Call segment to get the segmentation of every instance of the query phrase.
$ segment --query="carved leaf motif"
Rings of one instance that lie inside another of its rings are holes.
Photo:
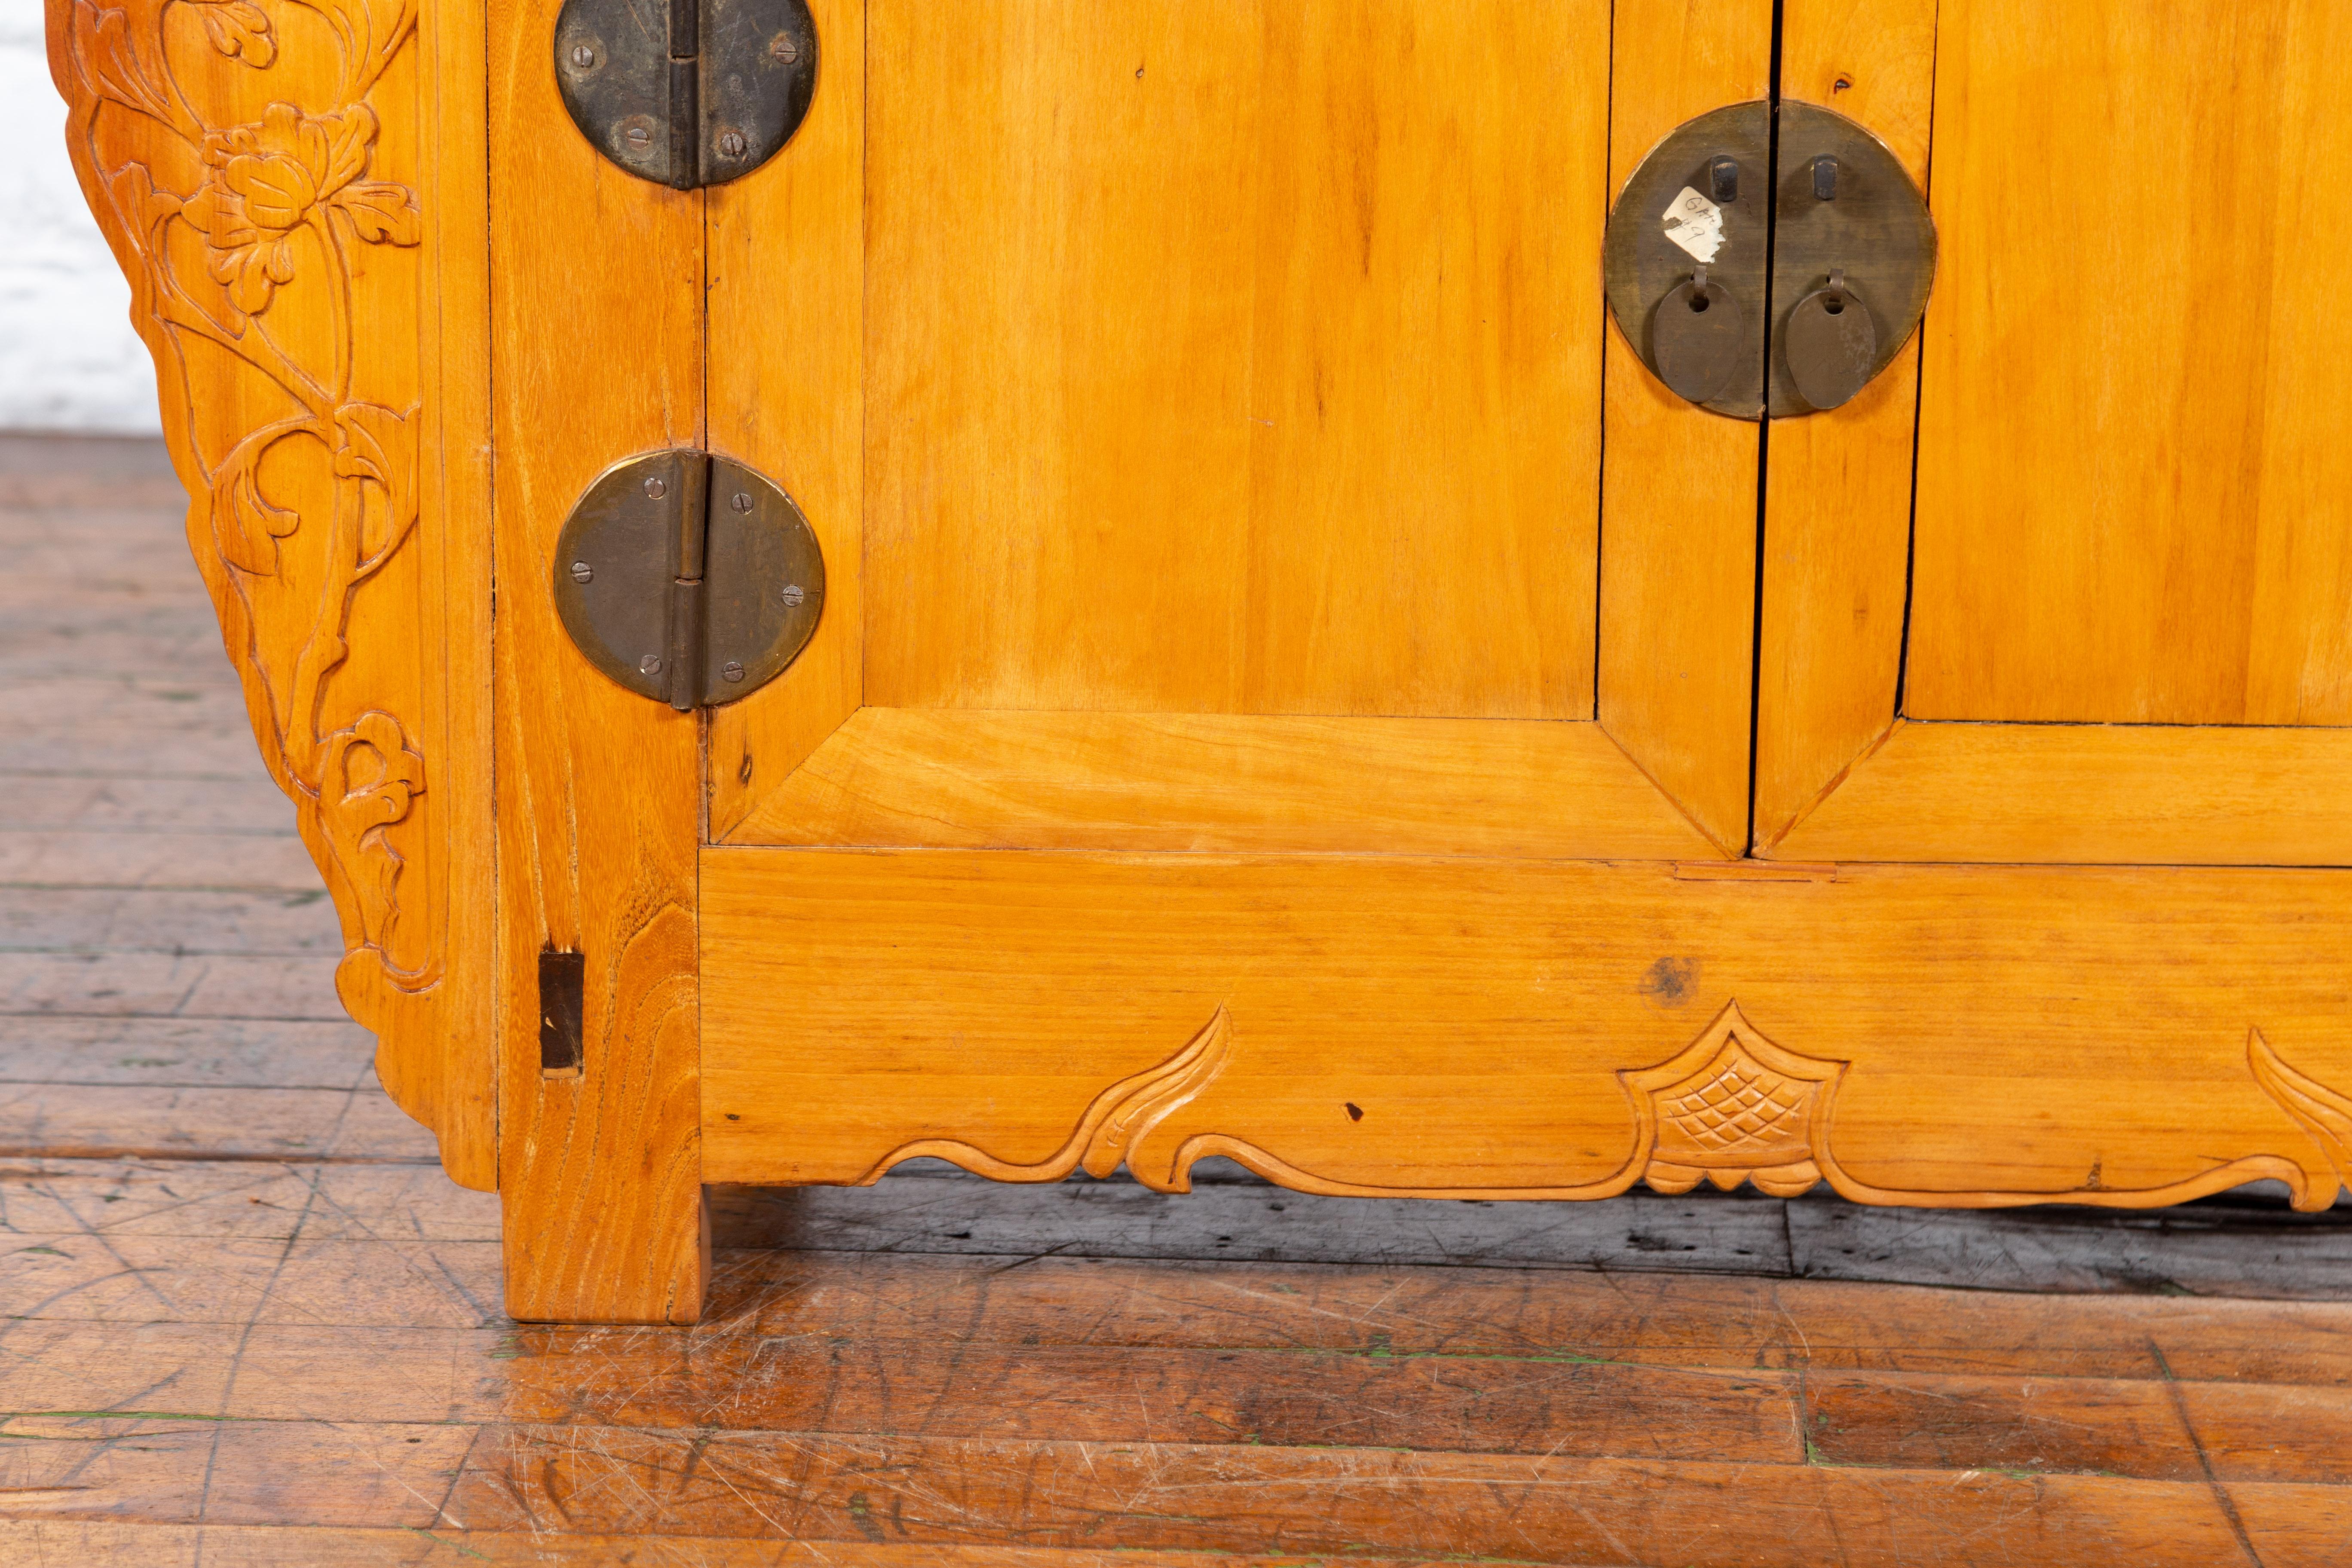
[[[75,47],[80,74],[97,96],[168,124],[185,129],[163,68],[160,19],[165,0],[132,0],[129,5],[100,9],[85,0],[76,5]]]
[[[394,891],[403,859],[383,831],[407,816],[415,796],[425,790],[424,756],[411,747],[398,720],[382,710],[370,710],[349,727],[329,737],[324,750],[320,811],[335,858],[358,901],[360,922],[369,945],[385,948],[396,910]]]
[[[268,15],[247,0],[192,0],[203,7],[204,24],[209,39],[219,54],[241,59],[247,65],[257,68],[269,67],[276,58],[277,47]]]
[[[1222,1006],[1210,1022],[1178,1055],[1160,1066],[1112,1087],[1088,1112],[1108,1101],[1108,1111],[1093,1135],[1085,1142],[1079,1163],[1089,1174],[1098,1178],[1109,1176],[1159,1122],[1194,1098],[1221,1072],[1230,1053],[1230,1023]]]
[[[2258,1030],[2249,1034],[2249,1062],[2258,1085],[2309,1133],[2324,1151],[2343,1184],[2352,1187],[2352,1100],[2295,1070],[2265,1041]],[[2321,1210],[2333,1205],[2334,1192],[2311,1195],[2305,1206]]]
[[[344,68],[348,75],[344,89],[345,97],[355,98],[365,92],[407,37],[415,21],[415,0],[298,0],[327,20],[342,45]]]
[[[133,321],[155,359],[173,458],[196,496],[191,536],[233,657],[265,763],[295,803],[299,828],[335,901],[348,950],[336,985],[357,1017],[392,1044],[438,1005],[411,1005],[439,985],[446,958],[432,880],[411,900],[415,927],[396,950],[390,935],[402,917],[403,868],[441,841],[421,808],[425,759],[385,702],[405,707],[404,674],[349,643],[354,593],[414,536],[419,514],[418,389],[414,356],[380,348],[417,319],[413,289],[367,300],[357,260],[365,246],[419,244],[424,229],[414,184],[377,169],[378,114],[367,97],[416,31],[416,0],[293,0],[325,20],[286,30],[287,13],[266,0],[47,0],[64,17],[56,76],[68,101],[69,152],[132,289]],[[298,434],[319,443],[299,454],[312,469],[289,506],[262,488],[272,453]],[[427,1080],[425,1103],[402,1099],[423,1120],[437,1121]],[[299,319],[263,324],[270,309]]]
[[[240,570],[259,576],[274,576],[278,570],[277,541],[292,535],[302,521],[298,510],[278,506],[264,496],[259,487],[258,471],[263,458],[278,441],[310,429],[308,419],[293,418],[262,428],[240,442],[215,473],[211,499],[215,536],[224,559]]]
[[[396,548],[416,520],[418,507],[416,476],[419,459],[417,406],[413,405],[406,416],[374,405],[351,404],[337,411],[336,426],[340,440],[333,463],[336,475],[368,481],[381,489],[380,503],[364,509],[357,572],[362,577],[373,572]]]
[[[152,253],[158,249],[155,235],[162,225],[182,212],[184,203],[178,195],[157,188],[146,164],[128,163],[111,179],[109,187],[116,207],[131,225],[142,249]]]
[[[959,1140],[929,1139],[908,1143],[885,1156],[860,1181],[870,1185],[898,1163],[917,1157],[943,1158],[996,1181],[1030,1183],[1060,1181],[1080,1167],[1098,1177],[1109,1175],[1159,1123],[1198,1096],[1223,1070],[1231,1054],[1231,1025],[1226,1009],[1221,1005],[1204,1026],[1171,1058],[1111,1084],[1090,1100],[1067,1141],[1053,1154],[1034,1163],[1012,1163]],[[1180,1176],[1174,1169],[1137,1173],[1147,1184],[1164,1188]]]
[[[412,191],[404,186],[388,183],[354,183],[336,196],[337,208],[349,219],[356,235],[370,243],[408,247],[419,243],[422,218]]]

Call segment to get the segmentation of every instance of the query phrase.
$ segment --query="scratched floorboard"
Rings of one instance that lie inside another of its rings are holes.
[[[1551,1205],[1325,1201],[1205,1166],[1197,1194],[1172,1201],[1121,1181],[1013,1189],[919,1165],[870,1191],[719,1191],[711,1318],[688,1331],[518,1327],[500,1315],[496,1200],[451,1186],[371,1077],[369,1040],[333,1005],[334,921],[252,748],[154,447],[0,437],[0,1563],[212,1568],[492,1563],[1058,1568],[1462,1562],[1814,1568],[1814,1564],[2352,1563],[2352,1211],[2298,1216],[2260,1191],[2158,1214],[1890,1212],[1739,1194]]]

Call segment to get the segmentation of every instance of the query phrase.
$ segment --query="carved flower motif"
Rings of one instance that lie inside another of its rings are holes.
[[[213,250],[212,276],[228,287],[234,305],[249,315],[266,310],[276,287],[292,279],[295,263],[294,233],[321,213],[346,219],[358,237],[370,243],[415,244],[419,215],[406,186],[361,181],[378,127],[374,112],[363,103],[325,116],[307,116],[290,103],[268,105],[260,122],[206,133],[204,145],[205,182],[183,209]]]

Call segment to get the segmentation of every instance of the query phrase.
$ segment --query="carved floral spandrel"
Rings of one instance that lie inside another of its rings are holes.
[[[241,676],[255,731],[270,774],[295,802],[299,829],[340,911],[347,952],[336,979],[346,1006],[381,1034],[387,996],[427,991],[441,977],[440,935],[403,900],[428,766],[410,720],[339,692],[354,599],[413,539],[419,512],[419,405],[413,384],[390,395],[373,384],[360,300],[371,251],[419,245],[422,216],[415,189],[378,168],[379,116],[368,98],[416,32],[415,0],[50,0],[51,67],[68,105],[68,142],[85,190],[133,290],[132,320],[156,359],[168,442],[192,496],[188,533]],[[389,353],[376,382],[396,384],[413,362],[413,342]],[[307,13],[299,47],[286,37],[295,13]],[[380,327],[399,306],[392,298],[366,319]],[[263,79],[260,94],[233,79],[241,70]]]
[[[1124,1159],[1143,1184],[1164,1192],[1189,1192],[1191,1167],[1202,1157],[1223,1155],[1284,1186],[1335,1195],[1496,1199],[1595,1199],[1619,1195],[1643,1181],[1660,1192],[1680,1194],[1706,1181],[1728,1192],[1747,1181],[1772,1195],[1795,1196],[1823,1182],[1845,1199],[1870,1204],[1916,1206],[2007,1206],[2048,1202],[2145,1207],[2179,1203],[2265,1178],[2284,1181],[2300,1210],[2325,1210],[2352,1181],[2352,1100],[2295,1070],[2255,1031],[2249,1031],[2248,1063],[2256,1082],[2318,1145],[2337,1179],[2315,1182],[2303,1164],[2279,1154],[2254,1155],[2221,1163],[2179,1182],[2132,1190],[2090,1184],[2072,1191],[1895,1189],[1863,1182],[1837,1162],[1831,1139],[1836,1092],[1851,1064],[1787,1051],[1754,1027],[1733,1001],[1685,1048],[1653,1068],[1618,1071],[1632,1113],[1633,1151],[1618,1171],[1601,1181],[1553,1187],[1437,1189],[1377,1186],[1330,1180],[1298,1168],[1251,1142],[1216,1131],[1186,1135],[1164,1165],[1135,1165],[1135,1152],[1146,1135],[1207,1089],[1234,1056],[1234,1026],[1225,1007],[1173,1058],[1108,1086],[1090,1102],[1071,1136],[1053,1156],[1033,1164],[1011,1164],[960,1140],[930,1139],[907,1144],[882,1159],[861,1180],[869,1185],[898,1162],[921,1155],[943,1158],[994,1180],[1056,1182],[1081,1166],[1096,1176],[1108,1175]]]

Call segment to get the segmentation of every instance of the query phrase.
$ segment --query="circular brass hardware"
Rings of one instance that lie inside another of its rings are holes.
[[[1773,351],[1769,364],[1769,413],[1777,419],[1837,407],[1890,365],[1923,319],[1935,275],[1938,243],[1926,200],[1897,156],[1871,132],[1840,113],[1810,103],[1783,101],[1780,127],[1780,174],[1772,253]],[[1825,309],[1832,296],[1843,300],[1841,311]]]
[[[678,5],[646,5],[635,0],[564,0],[554,31],[555,81],[571,118],[593,147],[622,168],[656,183],[685,191],[737,179],[765,163],[790,142],[812,107],[819,66],[818,37],[806,0],[689,0]]]
[[[1937,237],[1923,197],[1897,157],[1860,124],[1820,105],[1782,100],[1775,149],[1773,107],[1763,100],[1729,105],[1688,121],[1660,142],[1629,177],[1613,207],[1604,245],[1604,283],[1612,315],[1628,345],[1669,388],[1712,412],[1744,419],[1801,416],[1842,405],[1892,363],[1922,318],[1934,277]],[[1718,289],[1736,312],[1711,321]],[[1694,321],[1686,305],[1703,294],[1711,309]],[[1832,312],[1823,297],[1833,292],[1842,307]]]
[[[614,466],[588,487],[561,531],[551,577],[561,622],[581,653],[605,676],[641,696],[687,706],[739,700],[781,674],[805,647],[823,616],[825,568],[816,537],[796,503],[771,480],[734,460],[693,450],[651,452]],[[690,543],[698,537],[702,556],[698,574],[688,570]],[[677,670],[669,668],[676,648],[689,650]],[[695,682],[684,698],[677,691],[685,677]]]

